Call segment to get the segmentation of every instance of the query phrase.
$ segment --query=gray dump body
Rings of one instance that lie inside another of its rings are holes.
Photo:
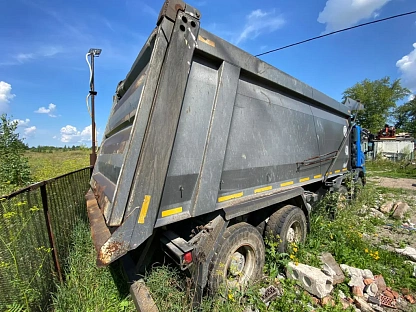
[[[226,211],[258,197],[270,196],[291,188],[321,181],[326,176],[340,175],[349,168],[347,132],[350,114],[346,106],[201,28],[198,11],[176,0],[180,4],[177,11],[165,4],[160,16],[157,28],[153,31],[126,78],[118,87],[91,181],[91,185],[107,227],[112,230],[99,245],[99,262],[107,264],[140,245],[153,233],[154,228],[222,209]],[[333,164],[334,155],[345,142],[345,146]]]

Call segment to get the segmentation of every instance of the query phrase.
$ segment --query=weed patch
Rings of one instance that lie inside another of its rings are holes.
[[[79,222],[75,227],[73,234],[73,247],[68,260],[65,265],[66,279],[63,285],[57,285],[58,290],[53,296],[53,308],[55,312],[64,311],[122,311],[136,311],[133,303],[129,295],[128,286],[121,273],[121,267],[117,265],[105,268],[97,268],[96,263],[96,254],[90,236],[88,225],[84,222]]]

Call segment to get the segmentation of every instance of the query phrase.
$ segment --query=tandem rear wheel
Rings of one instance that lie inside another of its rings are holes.
[[[286,253],[290,244],[295,243],[302,243],[306,240],[307,228],[307,221],[304,213],[299,207],[292,205],[286,205],[275,212],[271,215],[267,223],[266,228],[266,236],[275,238],[280,240],[278,247],[278,252],[282,253]]]
[[[214,293],[222,287],[231,288],[241,288],[257,280],[262,277],[263,268],[265,260],[265,248],[262,236],[254,226],[244,222],[241,222],[228,227],[225,231],[219,243],[216,251],[211,261],[208,279],[208,286],[211,293]]]

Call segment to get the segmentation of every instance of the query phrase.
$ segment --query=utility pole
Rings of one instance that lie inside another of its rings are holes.
[[[90,67],[90,89],[89,93],[87,97],[87,106],[88,104],[88,97],[91,97],[91,109],[90,113],[91,117],[92,133],[92,144],[90,158],[90,165],[94,167],[96,160],[97,156],[96,151],[96,135],[95,112],[95,97],[98,93],[95,91],[94,80],[94,58],[100,56],[102,49],[95,49],[91,48],[87,54],[87,62]],[[90,56],[90,64],[88,61],[88,56]]]

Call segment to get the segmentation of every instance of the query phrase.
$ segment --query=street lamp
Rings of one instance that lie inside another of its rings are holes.
[[[95,97],[97,93],[94,88],[94,58],[100,56],[102,49],[91,48],[86,55],[86,60],[89,66],[90,72],[90,90],[87,96],[87,106],[89,111],[89,97],[91,97],[91,109],[90,113],[92,126],[92,148],[91,146],[92,151],[90,155],[90,165],[94,167],[97,158],[96,151],[96,136],[95,113]],[[88,60],[88,56],[90,57],[90,61]]]

